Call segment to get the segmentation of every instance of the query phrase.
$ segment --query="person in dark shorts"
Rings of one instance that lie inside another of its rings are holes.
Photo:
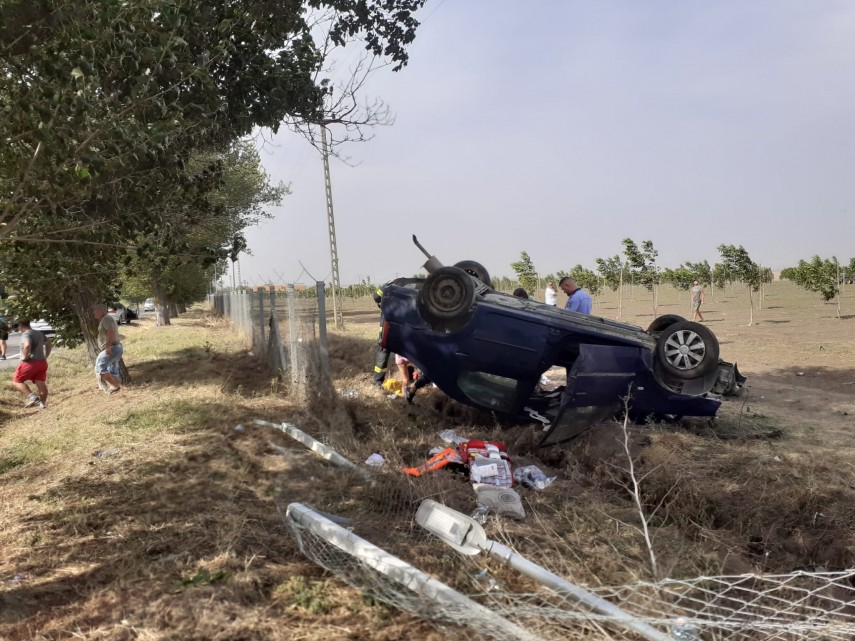
[[[7,343],[9,335],[9,328],[8,321],[4,313],[0,310],[0,360],[6,360],[7,356]]]
[[[20,361],[13,376],[13,386],[27,397],[24,407],[31,407],[38,405],[41,409],[45,409],[48,392],[46,377],[48,368],[47,359],[52,349],[52,343],[43,333],[30,327],[30,320],[25,318],[16,321],[21,333],[21,346]],[[28,385],[28,381],[32,382],[38,390],[38,394],[32,391]]]

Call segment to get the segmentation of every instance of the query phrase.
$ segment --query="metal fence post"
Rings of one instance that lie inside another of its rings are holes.
[[[295,292],[293,284],[287,284],[288,308],[289,342],[290,352],[291,380],[292,384],[295,388],[299,385],[300,373],[300,361],[298,352],[297,329],[297,325],[299,321],[297,317],[295,299]]]
[[[260,341],[260,345],[262,346],[266,345],[266,338],[265,329],[266,321],[264,309],[264,304],[265,294],[263,286],[259,286],[258,289],[259,315]]]
[[[286,359],[279,329],[279,323],[276,311],[275,285],[270,285],[271,324],[270,328],[268,358],[273,360],[275,368],[284,374],[287,368],[293,367],[293,363],[289,363]]]
[[[319,339],[319,351],[322,374],[327,381],[331,381],[331,376],[329,356],[329,350],[326,321],[325,298],[325,285],[324,281],[316,281],[316,295],[318,307]]]

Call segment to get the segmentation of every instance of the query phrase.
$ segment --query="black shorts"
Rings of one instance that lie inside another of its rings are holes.
[[[8,340],[9,335],[7,331],[0,331],[0,340]]]

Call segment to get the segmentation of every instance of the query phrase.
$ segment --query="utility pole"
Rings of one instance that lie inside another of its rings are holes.
[[[325,123],[320,123],[323,159],[329,236],[332,279],[332,294],[334,318],[334,324],[337,330],[343,323],[338,303],[338,294],[340,290],[339,265],[335,228],[329,159],[329,153]]]

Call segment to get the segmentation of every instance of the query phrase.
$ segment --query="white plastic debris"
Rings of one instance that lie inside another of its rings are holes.
[[[373,453],[366,459],[365,464],[369,466],[376,467],[382,467],[385,463],[385,459],[381,454],[377,453]]]
[[[447,429],[442,431],[437,434],[438,436],[443,442],[454,445],[458,445],[461,443],[467,442],[469,439],[465,437],[458,436],[455,430],[451,429]]]
[[[241,432],[245,431],[246,427],[242,424],[238,424],[234,426],[234,430],[240,432]]]

